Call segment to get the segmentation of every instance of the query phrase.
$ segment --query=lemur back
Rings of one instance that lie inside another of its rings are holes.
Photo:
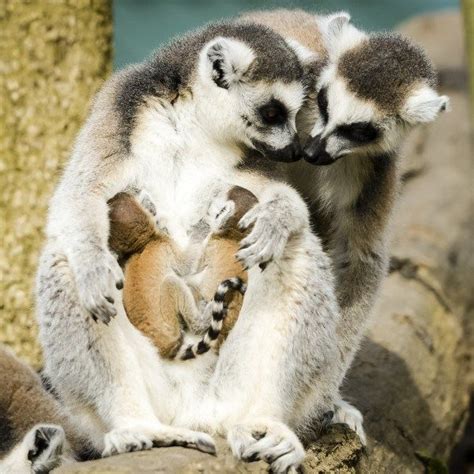
[[[0,472],[18,474],[28,472],[47,472],[56,467],[63,461],[95,456],[93,445],[74,423],[57,400],[43,388],[41,379],[34,371],[5,348],[0,347],[0,378],[2,382],[0,393]]]
[[[143,209],[134,197],[125,193],[120,193],[109,201],[111,223],[109,245],[118,255],[125,270],[125,279],[123,295],[125,309],[132,324],[150,338],[164,358],[189,359],[207,351],[225,338],[238,317],[242,299],[238,294],[244,293],[247,276],[242,266],[235,258],[241,240],[247,233],[238,229],[238,221],[257,201],[254,194],[238,186],[230,189],[227,199],[236,205],[231,214],[215,228],[201,246],[200,255],[195,257],[179,249],[165,232],[158,229],[151,214]],[[199,314],[201,304],[215,300],[211,304],[212,324],[208,317],[204,322],[205,335],[199,343],[183,346],[184,336],[183,321],[191,332],[202,330],[203,325]],[[199,260],[196,267],[205,269],[200,273],[198,284],[188,284],[185,277],[192,269],[195,258]],[[222,216],[213,216],[216,220]]]

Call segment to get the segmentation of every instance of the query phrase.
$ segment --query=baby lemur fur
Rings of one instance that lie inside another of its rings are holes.
[[[235,204],[234,212],[217,228],[213,228],[200,247],[201,251],[198,256],[180,250],[167,233],[158,228],[150,212],[146,211],[131,194],[119,193],[109,201],[110,213],[110,228],[109,247],[118,255],[125,274],[123,298],[125,308],[131,323],[151,339],[162,357],[188,359],[207,351],[214,345],[223,341],[237,319],[242,302],[242,295],[237,290],[242,290],[247,280],[247,273],[235,257],[241,241],[249,231],[239,229],[238,222],[258,201],[254,194],[239,186],[234,186],[227,192],[227,199]],[[184,326],[192,332],[203,326],[199,316],[199,302],[207,303],[214,299],[211,307],[213,322],[207,320],[203,323],[209,327],[204,338],[196,345],[183,346],[184,338]],[[203,270],[197,286],[188,283],[181,275],[192,268],[194,263]]]

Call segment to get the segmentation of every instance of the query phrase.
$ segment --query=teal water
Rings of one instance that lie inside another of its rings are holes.
[[[128,64],[142,60],[163,43],[176,35],[194,28],[212,20],[233,16],[247,10],[281,7],[295,7],[304,8],[310,11],[326,12],[344,9],[350,12],[355,24],[365,29],[376,30],[388,29],[407,18],[420,13],[450,8],[459,8],[459,0],[403,0],[397,1],[363,0],[359,1],[341,0],[207,0],[114,0],[115,56],[115,67],[120,68]]]

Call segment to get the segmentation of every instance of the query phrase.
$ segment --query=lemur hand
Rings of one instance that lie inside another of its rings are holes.
[[[222,230],[228,221],[235,211],[235,202],[224,197],[217,197],[211,204],[209,208],[207,218],[212,232],[218,232]]]
[[[81,253],[78,258],[75,266],[75,273],[78,292],[80,301],[84,307],[91,315],[95,321],[99,320],[106,324],[117,314],[117,310],[114,304],[114,288],[121,289],[123,286],[123,273],[115,257],[106,249],[101,249],[87,254],[87,252]]]
[[[239,223],[240,229],[248,229],[253,223],[253,228],[248,236],[241,241],[240,249],[236,257],[246,268],[250,268],[256,265],[263,267],[272,260],[280,258],[284,252],[290,233],[294,231],[291,213],[288,215],[287,205],[279,200],[276,200],[265,203],[260,203],[255,206],[243,216]]]

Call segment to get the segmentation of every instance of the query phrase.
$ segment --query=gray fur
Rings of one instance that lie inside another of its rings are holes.
[[[347,82],[349,89],[361,98],[374,101],[384,111],[394,113],[398,111],[412,86],[417,83],[424,82],[431,86],[436,86],[436,75],[432,63],[421,48],[399,34],[393,33],[370,34],[367,40],[344,53],[338,62],[338,72]]]
[[[297,60],[296,55],[288,46],[281,37],[265,26],[246,22],[236,23],[221,22],[209,25],[186,35],[176,39],[156,52],[154,56],[144,63],[129,68],[129,73],[117,92],[115,106],[121,117],[122,128],[121,139],[126,141],[131,131],[138,107],[147,96],[163,97],[168,100],[172,100],[184,93],[189,92],[200,51],[207,42],[220,36],[233,38],[250,45],[256,54],[256,58],[246,78],[249,82],[266,81],[271,82],[277,80],[288,82],[303,80],[303,69]],[[270,44],[272,49],[270,56],[267,52]]]

